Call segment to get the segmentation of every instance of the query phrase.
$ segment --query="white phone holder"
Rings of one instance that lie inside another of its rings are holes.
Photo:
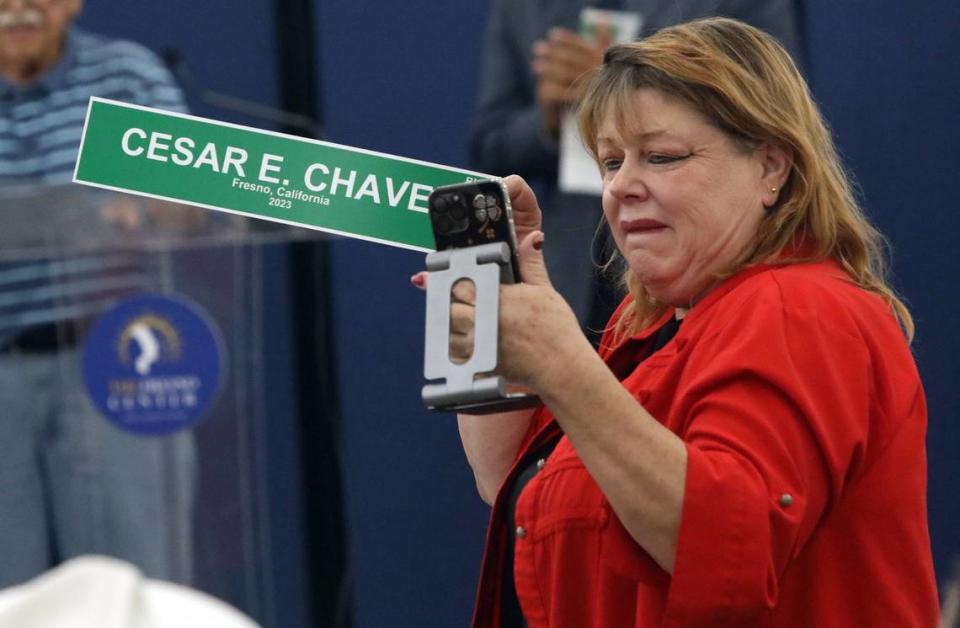
[[[537,405],[540,399],[532,394],[508,392],[506,380],[501,376],[492,374],[497,364],[500,283],[514,283],[510,247],[501,241],[478,246],[434,252],[427,255],[426,264],[429,274],[427,282],[424,375],[427,380],[445,380],[423,386],[422,399],[431,410],[458,410],[476,414],[483,414]],[[472,280],[476,291],[474,343],[472,356],[462,364],[453,363],[449,355],[451,289],[460,280]]]

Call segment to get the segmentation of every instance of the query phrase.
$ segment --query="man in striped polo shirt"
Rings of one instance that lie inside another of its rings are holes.
[[[86,396],[79,374],[78,344],[91,318],[119,296],[147,285],[143,262],[136,256],[109,252],[57,258],[48,251],[31,259],[0,258],[0,588],[26,580],[67,558],[86,553],[109,554],[135,563],[150,577],[182,581],[189,580],[194,463],[192,434],[183,432],[167,438],[142,438],[119,430],[98,414]],[[0,185],[7,190],[51,185],[69,189],[89,97],[98,96],[184,112],[183,95],[159,60],[139,44],[96,37],[71,28],[83,0],[0,0]],[[102,196],[103,212],[91,212],[90,221],[98,221],[117,208],[117,200]],[[25,203],[53,197],[25,194]]]

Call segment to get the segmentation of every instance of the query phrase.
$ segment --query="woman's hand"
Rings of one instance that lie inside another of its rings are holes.
[[[522,242],[531,232],[543,230],[542,221],[542,214],[533,191],[523,178],[517,175],[511,175],[504,178],[511,206],[516,235],[518,243]]]
[[[505,179],[510,196],[519,245],[520,272],[522,284],[501,286],[498,343],[498,370],[509,382],[529,387],[538,393],[551,384],[553,370],[579,351],[594,352],[582,333],[573,311],[551,284],[543,258],[542,216],[534,193],[524,180],[516,175]]]
[[[551,386],[558,382],[557,371],[583,353],[594,354],[593,349],[583,334],[571,308],[551,284],[545,267],[542,249],[545,236],[536,230],[522,240],[519,248],[522,284],[502,286],[500,297],[498,360],[498,372],[511,382],[525,386],[541,394],[549,391]]]
[[[519,246],[521,284],[501,286],[500,295],[497,372],[511,383],[528,387],[538,392],[555,380],[555,370],[582,351],[592,354],[593,350],[581,331],[573,311],[552,286],[545,267],[542,250],[544,240],[541,212],[533,191],[520,176],[512,175],[504,179],[509,194]],[[471,281],[460,281],[453,287],[450,314],[450,330],[449,353],[451,360],[457,363],[467,362],[474,350],[475,328],[475,288]],[[411,278],[412,283],[421,289],[425,287],[426,273],[419,273]]]
[[[497,373],[504,376],[510,383],[521,385],[540,393],[558,379],[555,375],[556,367],[562,368],[581,351],[592,354],[593,350],[582,333],[573,311],[550,283],[542,256],[543,232],[533,230],[521,241],[519,253],[523,283],[501,286],[500,295]],[[462,281],[456,284],[452,292],[450,335],[450,356],[453,361],[461,363],[469,359],[474,349],[475,291],[472,282]]]

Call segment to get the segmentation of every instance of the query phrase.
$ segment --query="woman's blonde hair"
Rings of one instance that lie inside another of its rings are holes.
[[[608,49],[602,66],[590,81],[579,109],[579,129],[588,149],[597,157],[597,130],[609,112],[621,117],[615,121],[620,128],[630,128],[627,119],[637,89],[649,88],[688,103],[747,151],[766,143],[778,146],[792,153],[792,168],[775,205],[762,220],[753,243],[721,276],[728,276],[745,266],[762,263],[786,264],[835,259],[856,285],[880,295],[890,306],[900,322],[908,339],[912,339],[914,328],[909,311],[886,281],[885,239],[867,219],[856,200],[828,130],[800,74],[787,52],[768,34],[730,18],[709,18],[667,28],[644,40]],[[651,323],[665,311],[665,305],[654,300],[627,270],[623,279],[634,298],[618,321],[617,333],[631,333]]]

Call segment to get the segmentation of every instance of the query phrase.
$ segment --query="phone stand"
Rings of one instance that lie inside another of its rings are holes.
[[[506,243],[496,242],[473,247],[440,251],[428,254],[425,262],[429,273],[427,284],[424,375],[427,380],[446,380],[439,383],[427,383],[422,390],[422,399],[431,410],[462,410],[476,415],[538,405],[540,399],[534,395],[508,392],[506,380],[500,376],[490,374],[497,366],[499,307],[499,288],[501,283],[513,283],[510,249]],[[476,291],[476,306],[473,354],[465,363],[457,364],[449,358],[449,335],[451,290],[460,279],[473,281]]]

